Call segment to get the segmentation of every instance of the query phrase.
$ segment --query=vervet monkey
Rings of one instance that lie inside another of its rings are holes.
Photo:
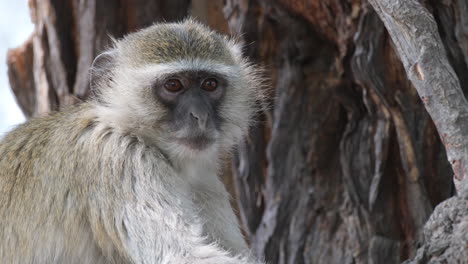
[[[220,170],[220,153],[229,151],[246,133],[261,96],[258,70],[242,57],[240,47],[236,42],[214,32],[189,19],[179,23],[157,24],[116,41],[112,49],[97,57],[92,72],[92,89],[95,95],[91,100],[45,117],[34,118],[7,134],[0,143],[0,263],[81,263],[232,264],[260,263],[251,257],[230,204],[227,192],[217,176]]]

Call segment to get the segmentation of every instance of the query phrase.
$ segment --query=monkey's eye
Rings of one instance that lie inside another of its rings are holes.
[[[217,84],[218,84],[216,79],[211,78],[206,80],[205,80],[202,85],[202,89],[203,89],[207,91],[211,92],[217,89]]]
[[[172,92],[178,92],[182,90],[183,88],[183,87],[180,81],[176,79],[169,79],[164,85],[164,87],[167,91]]]

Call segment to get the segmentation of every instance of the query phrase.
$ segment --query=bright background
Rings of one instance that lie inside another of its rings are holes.
[[[27,0],[0,0],[0,8],[1,12],[0,21],[0,138],[8,131],[12,129],[16,125],[24,121],[25,119],[23,114],[17,105],[10,88],[7,75],[6,56],[7,50],[21,45],[29,36],[33,30],[33,25],[30,20],[29,11],[27,4]]]

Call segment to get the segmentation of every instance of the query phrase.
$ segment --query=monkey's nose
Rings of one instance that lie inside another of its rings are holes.
[[[190,114],[191,118],[195,120],[197,122],[200,129],[205,130],[206,128],[207,122],[209,115],[204,113],[197,113],[192,111]]]

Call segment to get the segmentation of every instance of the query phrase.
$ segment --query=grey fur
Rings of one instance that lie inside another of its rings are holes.
[[[208,264],[261,263],[251,257],[229,202],[229,196],[217,175],[220,169],[220,154],[230,150],[246,133],[253,115],[258,110],[255,104],[260,98],[260,83],[257,70],[240,56],[240,47],[232,41],[191,20],[179,23],[155,25],[117,41],[104,65],[95,64],[93,83],[97,96],[89,101],[48,116],[31,120],[10,132],[0,143],[0,263],[139,263]],[[150,84],[154,79],[185,69],[200,69],[214,71],[226,77],[230,85],[219,111],[224,120],[216,144],[201,153],[184,148],[171,141],[166,128],[159,123],[166,109],[151,96]]]

